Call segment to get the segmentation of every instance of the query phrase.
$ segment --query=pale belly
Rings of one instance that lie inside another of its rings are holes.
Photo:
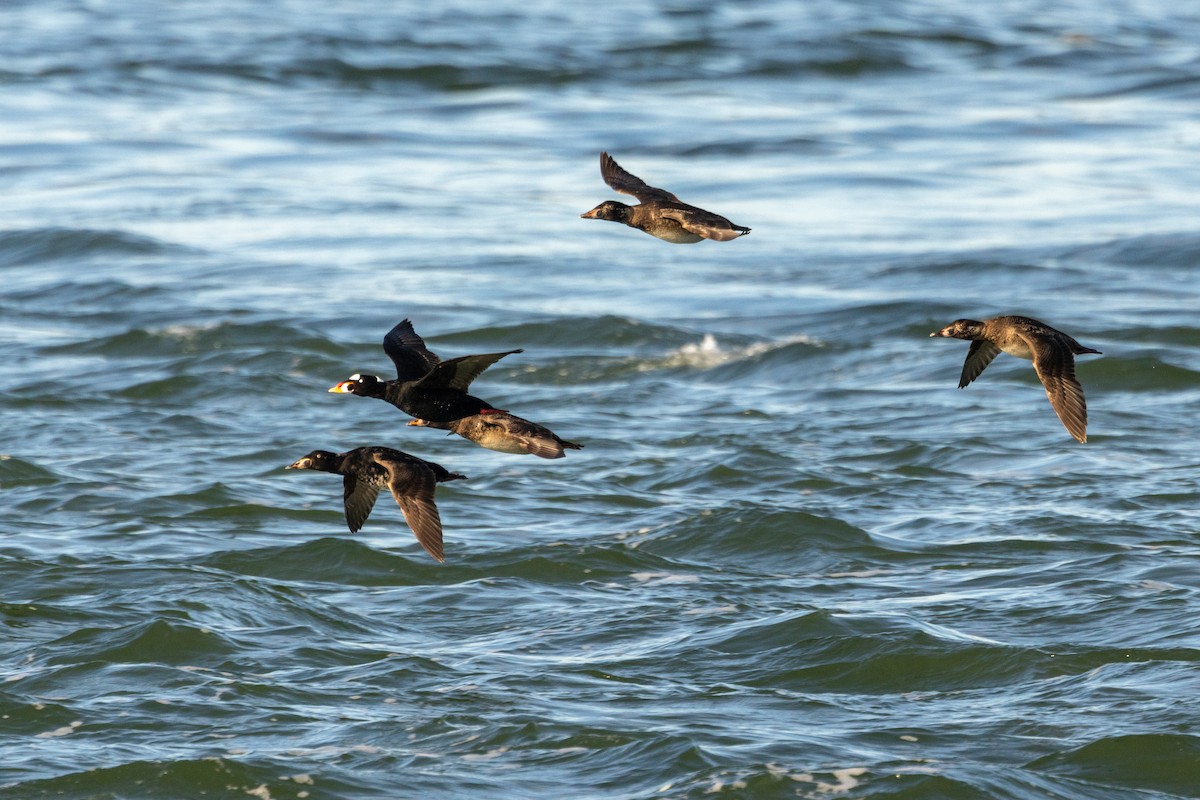
[[[1003,343],[1000,347],[1003,352],[1027,360],[1033,360],[1034,354],[1032,350],[1024,340],[1018,339],[1014,341],[1010,341]]]
[[[673,243],[695,243],[703,240],[703,237],[679,227],[662,230],[646,231],[657,238]]]
[[[528,448],[524,447],[520,439],[499,434],[485,434],[476,439],[477,443],[484,448],[499,452],[514,454],[523,454],[528,452]]]

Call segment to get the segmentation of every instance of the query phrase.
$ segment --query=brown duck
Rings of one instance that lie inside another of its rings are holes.
[[[1087,411],[1083,390],[1075,374],[1075,354],[1100,354],[1100,351],[1080,345],[1074,338],[1037,320],[1021,316],[1000,316],[983,322],[961,318],[929,336],[963,339],[971,341],[960,378],[959,389],[964,388],[978,377],[1000,351],[1031,361],[1061,422],[1071,435],[1080,442],[1086,442]]]
[[[512,454],[530,454],[550,460],[565,457],[564,449],[582,450],[582,445],[564,440],[545,427],[503,411],[494,411],[487,414],[474,415],[445,423],[417,419],[409,422],[409,426],[421,426],[448,430],[487,449]]]
[[[668,191],[650,186],[624,169],[604,151],[600,155],[601,174],[608,186],[620,193],[630,195],[638,199],[639,205],[630,206],[617,201],[605,201],[580,217],[619,222],[671,243],[694,243],[705,239],[728,241],[749,233],[751,229],[733,223],[724,217],[684,203]]]
[[[316,470],[343,475],[345,516],[350,532],[355,533],[362,528],[375,504],[379,491],[387,487],[401,509],[407,523],[424,549],[439,562],[444,561],[442,525],[434,497],[436,483],[467,478],[463,474],[453,473],[439,465],[388,447],[373,446],[358,448],[338,454],[323,450],[315,450],[285,468],[290,469]]]

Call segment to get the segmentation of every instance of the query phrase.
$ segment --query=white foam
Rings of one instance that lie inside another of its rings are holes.
[[[723,364],[755,357],[761,354],[798,343],[821,347],[824,342],[805,335],[792,336],[779,341],[754,343],[746,346],[724,349],[712,333],[705,333],[699,342],[685,344],[660,359],[651,360],[638,366],[638,370],[642,372],[673,368],[688,367],[700,369],[709,369]]]
[[[37,734],[38,738],[55,738],[69,735],[82,725],[82,721],[72,721],[69,725],[63,726],[53,730]]]
[[[678,583],[694,583],[700,581],[700,577],[695,575],[685,575],[661,572],[641,572],[631,574],[630,578],[643,583],[652,582],[657,584]]]
[[[834,782],[829,782],[818,780],[810,773],[792,774],[791,778],[797,782],[812,783],[816,791],[823,794],[841,794],[856,788],[860,783],[858,777],[867,773],[867,767],[854,767],[839,770],[835,770],[830,773]]]
[[[470,761],[484,761],[494,759],[506,753],[510,749],[506,746],[501,746],[480,754],[467,754],[463,756],[463,760]]]
[[[732,605],[721,605],[708,607],[689,609],[682,612],[686,615],[713,615],[731,613],[736,613],[738,609]]]

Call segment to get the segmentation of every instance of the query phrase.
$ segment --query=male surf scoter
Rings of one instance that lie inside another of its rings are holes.
[[[470,383],[487,368],[505,356],[522,352],[521,349],[495,353],[463,356],[443,361],[427,349],[423,340],[415,332],[409,319],[399,322],[384,338],[382,346],[397,368],[396,380],[385,380],[375,375],[356,374],[330,388],[328,392],[352,394],[383,399],[413,417],[434,422],[448,422],[465,417],[496,411],[490,403],[466,393]]]

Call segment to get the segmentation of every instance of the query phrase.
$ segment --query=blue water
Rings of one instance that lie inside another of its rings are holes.
[[[0,711],[0,798],[934,798],[1114,800],[1200,797],[1200,502],[1196,411],[1200,404],[1200,202],[1200,14],[1174,2],[1009,2],[556,4],[231,2],[192,4],[52,0],[0,4]],[[524,348],[482,374],[472,391],[585,446],[555,461],[497,453],[407,422],[393,407],[325,390],[354,372],[387,373],[382,334],[406,316],[441,357]],[[470,476],[438,487],[447,563],[430,560],[385,495],[359,535],[346,532],[337,477],[282,469],[313,448],[396,447]],[[1030,365],[1003,354],[968,390],[955,389],[967,343],[927,337],[954,319],[1008,313],[1037,317],[1104,353],[1077,359],[1091,414],[1086,446],[1061,428]],[[754,230],[736,242],[677,245],[578,215],[614,195],[598,175],[602,149],[639,177]]]

